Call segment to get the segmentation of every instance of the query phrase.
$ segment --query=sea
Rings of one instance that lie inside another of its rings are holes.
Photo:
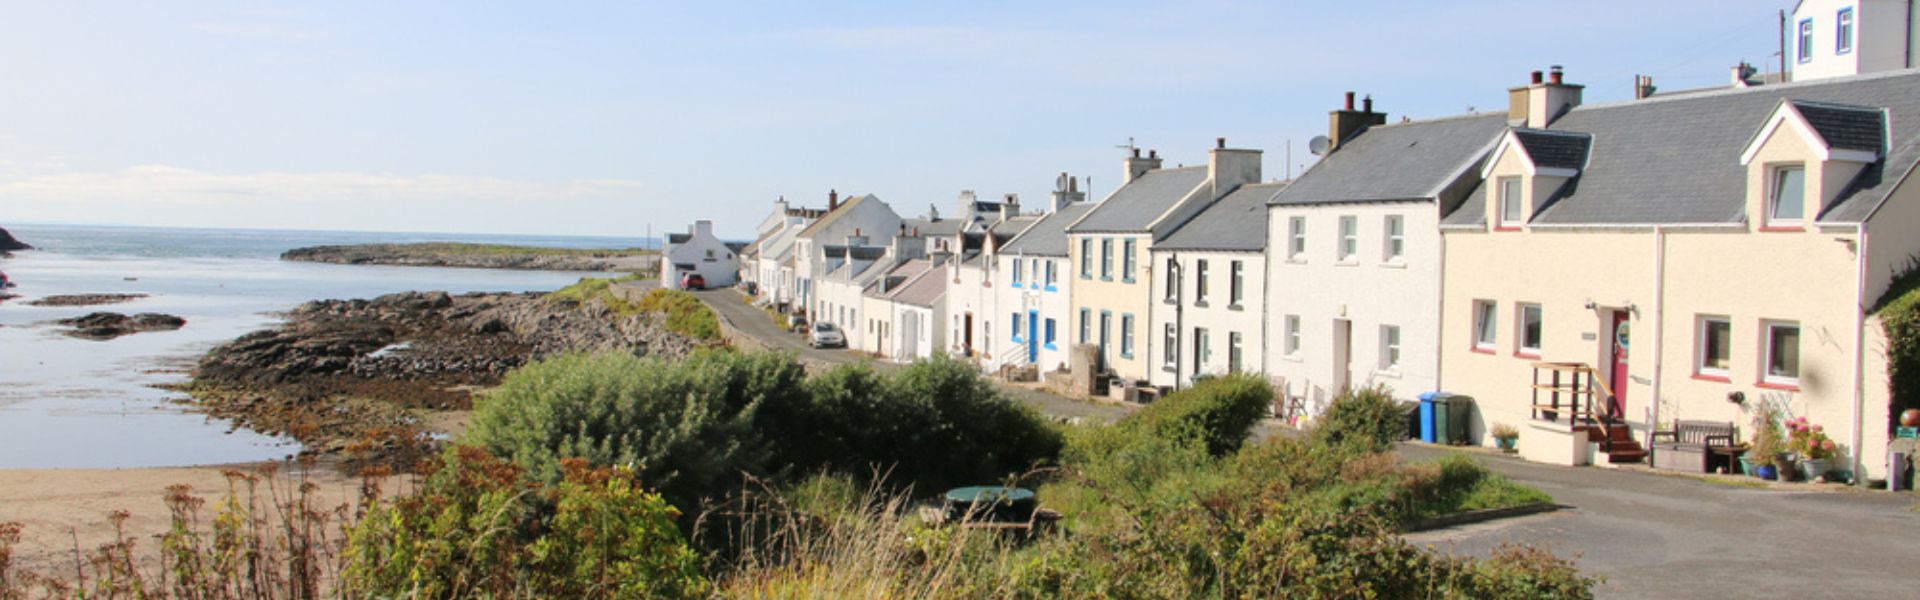
[[[292,248],[320,245],[446,241],[572,248],[655,248],[655,240],[640,238],[165,228],[64,225],[7,224],[15,237],[38,248],[0,259],[0,270],[16,281],[18,298],[0,302],[0,468],[132,468],[228,464],[283,459],[301,450],[293,440],[256,433],[194,411],[183,395],[158,386],[183,382],[200,355],[218,345],[281,320],[283,312],[315,299],[367,298],[400,291],[553,291],[594,273],[322,264],[281,261],[277,256]],[[101,310],[124,313],[155,312],[182,316],[188,324],[178,331],[140,333],[102,342],[69,337],[53,321]],[[131,292],[149,297],[122,304],[88,307],[33,307],[26,303],[47,295]]]

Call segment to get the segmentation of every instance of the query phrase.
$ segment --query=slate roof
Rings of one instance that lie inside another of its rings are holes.
[[[1261,183],[1244,185],[1220,199],[1164,240],[1155,244],[1153,250],[1261,251],[1265,248],[1267,236],[1267,202],[1286,187],[1286,183]]]
[[[1079,222],[1067,230],[1073,233],[1096,232],[1142,232],[1169,209],[1184,199],[1207,179],[1207,166],[1151,170],[1122,186],[1101,202]]]
[[[1039,220],[999,250],[1003,254],[1021,254],[1035,256],[1052,256],[1063,257],[1068,255],[1069,245],[1065,232],[1066,227],[1083,216],[1094,206],[1090,202],[1076,202],[1068,204],[1049,214]]]
[[[1831,148],[1878,152],[1884,148],[1885,126],[1884,113],[1877,108],[1801,100],[1790,100],[1794,107]]]
[[[875,288],[870,290],[866,295],[877,298],[888,298],[899,291],[901,286],[932,268],[932,263],[926,259],[914,259],[894,264],[883,276],[874,279]],[[878,288],[881,283],[892,289],[882,292]]]
[[[1783,100],[1813,107],[1839,139],[1851,139],[1847,132],[1859,125],[1830,122],[1820,103],[1883,107],[1889,111],[1894,143],[1888,157],[1864,170],[1840,197],[1822,209],[1818,221],[1829,223],[1856,223],[1868,217],[1920,157],[1920,71],[1899,72],[1748,88],[1576,107],[1550,126],[1554,130],[1592,133],[1594,139],[1587,167],[1535,211],[1534,224],[1733,224],[1744,222],[1747,168],[1738,161],[1749,142]],[[1448,224],[1483,222],[1455,212],[1442,221]],[[1839,122],[1853,118],[1839,114]]]
[[[863,194],[850,197],[831,210],[809,224],[799,233],[799,237],[811,239],[817,233],[823,231],[845,215],[850,213],[853,208],[871,198],[871,194]]]
[[[1438,190],[1477,162],[1508,127],[1505,112],[1373,126],[1341,145],[1272,199],[1274,205],[1298,205],[1343,202],[1420,200],[1433,198]]]
[[[1042,215],[1019,215],[992,224],[989,228],[994,234],[1002,236],[1013,236],[1021,233],[1042,219]]]
[[[856,260],[877,260],[886,254],[887,248],[880,246],[856,246],[849,249],[849,258]]]
[[[677,245],[684,244],[691,239],[691,234],[685,233],[668,233],[668,245]]]
[[[950,236],[960,231],[963,220],[954,218],[943,218],[935,220],[924,218],[908,218],[902,220],[906,226],[908,235],[923,237],[928,236]]]
[[[947,288],[948,279],[940,269],[930,269],[898,289],[892,296],[892,301],[922,307],[932,307],[944,294]]]
[[[1514,130],[1515,137],[1535,166],[1551,168],[1579,169],[1584,166],[1592,141],[1592,136],[1587,134],[1520,128]]]

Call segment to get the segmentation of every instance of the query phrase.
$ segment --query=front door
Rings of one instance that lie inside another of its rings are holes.
[[[1612,338],[1611,367],[1609,371],[1609,384],[1613,395],[1606,407],[1608,417],[1618,419],[1624,415],[1624,397],[1630,380],[1629,371],[1630,325],[1628,312],[1623,311],[1613,311],[1610,330]]]
[[[970,311],[964,314],[963,335],[963,355],[971,357],[974,351],[974,316]]]
[[[1027,342],[1027,359],[1029,364],[1037,363],[1037,354],[1039,347],[1038,324],[1039,320],[1037,311],[1028,311],[1026,320],[1027,324],[1026,340]]]
[[[1338,319],[1334,321],[1333,342],[1333,374],[1334,382],[1333,389],[1336,394],[1345,393],[1351,385],[1352,372],[1351,365],[1351,321],[1343,319]]]
[[[1109,313],[1103,311],[1100,315],[1099,320],[1099,328],[1098,335],[1099,349],[1102,360],[1102,364],[1110,368],[1112,363],[1112,357],[1110,351],[1110,343],[1111,317]]]

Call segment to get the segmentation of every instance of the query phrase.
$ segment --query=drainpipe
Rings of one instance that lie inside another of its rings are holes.
[[[1861,447],[1863,443],[1864,365],[1864,341],[1866,321],[1866,261],[1870,239],[1864,222],[1857,227],[1858,247],[1856,252],[1857,274],[1855,344],[1853,366],[1853,396],[1851,404],[1851,419],[1852,429],[1851,438],[1852,458],[1850,467],[1856,485],[1862,485],[1867,481],[1862,472],[1863,460]]]
[[[1171,253],[1170,274],[1175,285],[1175,311],[1174,315],[1175,333],[1175,345],[1172,357],[1174,361],[1173,386],[1175,390],[1181,389],[1181,378],[1184,371],[1181,351],[1184,349],[1184,325],[1183,321],[1185,284],[1184,279],[1184,266],[1177,253]]]
[[[1440,207],[1440,201],[1437,195],[1434,202],[1436,218],[1436,226],[1434,232],[1439,242],[1436,275],[1439,301],[1436,305],[1435,337],[1433,345],[1435,370],[1433,391],[1444,390],[1444,321],[1446,314],[1446,242],[1445,233],[1438,230],[1438,223]],[[1473,335],[1470,324],[1469,335]]]
[[[1664,316],[1664,257],[1666,229],[1656,225],[1654,229],[1655,247],[1655,276],[1653,332],[1653,370],[1651,379],[1652,421],[1648,425],[1649,432],[1658,426],[1663,366]],[[1652,446],[1649,440],[1648,447],[1651,451]]]

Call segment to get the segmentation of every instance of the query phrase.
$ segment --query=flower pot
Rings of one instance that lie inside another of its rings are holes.
[[[1777,480],[1777,471],[1775,466],[1771,465],[1761,465],[1754,467],[1754,473],[1760,478],[1764,480]]]
[[[1822,458],[1820,459],[1802,459],[1796,463],[1802,480],[1811,482],[1823,476],[1832,469],[1832,462],[1830,458]]]
[[[1505,452],[1513,452],[1516,446],[1517,438],[1495,438],[1496,444],[1499,449]]]

